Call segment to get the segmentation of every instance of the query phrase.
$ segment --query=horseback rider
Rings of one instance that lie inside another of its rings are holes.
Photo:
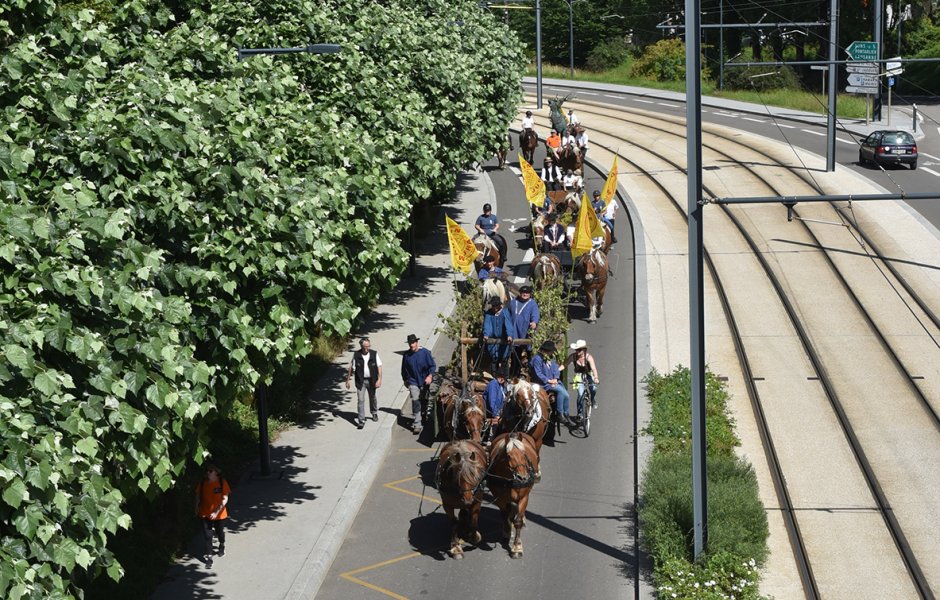
[[[576,127],[580,124],[580,120],[576,114],[574,113],[573,109],[569,108],[568,110],[567,119],[569,125]]]
[[[596,190],[593,193],[593,197],[592,206],[599,220],[607,224],[613,235],[613,225],[607,217],[607,204],[601,197],[600,191]]]
[[[554,392],[556,396],[556,408],[559,421],[566,425],[572,424],[569,418],[569,395],[565,386],[561,381],[561,372],[564,368],[564,364],[560,366],[552,357],[556,350],[555,342],[547,341],[540,346],[538,354],[532,359],[531,368],[533,381],[542,385],[547,392]]]
[[[560,156],[558,154],[562,144],[561,137],[555,129],[551,129],[551,131],[545,142],[546,148],[546,152],[551,155],[557,160]]]
[[[490,358],[493,369],[499,370],[506,365],[510,355],[512,341],[516,336],[514,323],[509,312],[503,309],[502,299],[494,297],[489,300],[489,310],[484,312],[482,338],[498,338],[500,343],[486,343],[485,350]]]
[[[549,224],[544,228],[543,235],[541,252],[556,252],[564,249],[566,244],[566,233],[565,228],[561,224],[557,223],[557,213],[549,213],[546,217]]]
[[[483,265],[478,272],[478,278],[482,281],[492,278],[499,279],[505,279],[505,271],[501,268],[495,265],[495,258],[491,255],[487,255],[482,258]]]
[[[577,135],[574,126],[569,126],[562,138],[561,142],[562,148],[570,150],[575,151],[577,147]]]
[[[547,190],[556,191],[562,184],[563,175],[560,168],[556,165],[551,157],[546,157],[543,163],[543,167],[541,171],[541,178],[544,182]]]
[[[523,145],[523,141],[524,137],[528,131],[534,132],[534,119],[532,111],[526,111],[525,115],[522,119],[521,124],[521,131],[519,137],[519,144],[521,148]]]
[[[588,149],[588,136],[587,131],[582,128],[580,132],[576,133],[575,140],[576,145],[579,151],[582,162],[585,160]]]
[[[599,383],[599,379],[595,362],[593,356],[587,351],[587,344],[585,340],[581,339],[569,345],[572,352],[566,359],[564,364],[573,363],[573,367],[578,393],[578,399],[583,393],[586,385],[589,389],[592,408],[597,408],[596,397],[596,388]],[[580,413],[583,407],[578,407]]]
[[[492,211],[492,207],[490,203],[483,204],[483,213],[477,219],[475,223],[475,228],[480,234],[484,234],[490,237],[496,245],[502,259],[505,259],[507,250],[504,238],[497,233],[500,226],[499,218]]]

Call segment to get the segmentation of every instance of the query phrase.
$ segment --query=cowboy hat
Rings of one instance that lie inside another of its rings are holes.
[[[552,353],[556,351],[556,346],[554,342],[549,339],[541,344],[539,351],[548,353]]]
[[[577,341],[571,344],[570,345],[571,350],[586,349],[587,345],[586,341],[582,339],[578,339]]]
[[[492,297],[489,301],[489,305],[492,307],[501,306],[503,305],[502,300],[498,297]]]
[[[416,342],[420,339],[414,334],[409,334],[407,337],[407,343],[410,344]]]

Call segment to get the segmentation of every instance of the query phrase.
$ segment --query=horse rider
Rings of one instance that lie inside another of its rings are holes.
[[[511,317],[513,321],[514,329],[518,339],[529,337],[536,328],[540,320],[540,313],[537,302],[532,296],[533,289],[529,284],[521,286],[518,296],[510,300],[508,308]],[[527,345],[517,347],[522,351],[527,352],[531,346]]]
[[[567,115],[567,121],[569,125],[576,127],[580,124],[580,120],[578,116],[574,113],[573,109],[569,108]]]
[[[521,124],[521,131],[519,137],[519,142],[521,148],[523,144],[523,139],[527,131],[532,131],[534,134],[534,119],[532,111],[526,111],[525,115],[522,119]]]
[[[496,370],[494,377],[487,385],[484,392],[484,397],[486,408],[486,415],[491,425],[491,430],[494,431],[500,420],[506,398],[506,385],[507,371],[504,367]]]
[[[495,258],[491,255],[487,255],[482,258],[483,265],[478,272],[478,278],[482,281],[492,278],[501,279],[505,279],[505,271],[501,268],[495,265]]]
[[[587,131],[582,128],[581,131],[576,134],[575,139],[576,144],[579,151],[582,162],[585,160],[588,149],[588,136]]]
[[[475,223],[475,228],[479,233],[487,235],[493,240],[499,251],[502,258],[506,257],[505,239],[504,241],[501,236],[496,235],[500,226],[499,218],[492,211],[492,207],[490,203],[483,204],[483,213],[477,219]]]
[[[616,243],[617,239],[615,233],[615,223],[616,213],[619,208],[616,198],[611,198],[611,200],[607,203],[604,215],[604,220],[609,224],[611,231],[611,244]]]
[[[593,193],[593,197],[592,206],[599,220],[607,224],[611,231],[612,236],[613,234],[613,226],[607,217],[607,205],[601,197],[600,191],[595,190]]]
[[[498,297],[492,297],[489,302],[489,310],[484,312],[482,334],[483,338],[495,338],[501,341],[497,343],[486,343],[485,350],[490,358],[492,367],[497,371],[506,365],[511,353],[512,340],[516,337],[514,323],[509,312],[503,309],[502,300]]]
[[[556,161],[559,157],[559,153],[562,143],[561,137],[555,129],[551,129],[550,133],[545,142],[546,148],[546,152],[552,155]]]
[[[573,368],[577,385],[579,399],[583,393],[586,385],[589,389],[592,408],[597,408],[596,397],[596,388],[599,383],[599,378],[597,371],[596,364],[592,355],[587,351],[587,344],[585,340],[580,339],[570,345],[571,352],[566,359],[564,365],[573,364]],[[580,414],[582,408],[579,405],[578,409]]]
[[[570,425],[569,413],[569,395],[565,385],[561,382],[560,375],[565,366],[561,366],[551,357],[556,351],[555,343],[549,340],[543,343],[539,348],[539,352],[533,359],[531,364],[532,380],[542,385],[547,392],[554,392],[556,396],[556,409],[559,421],[563,424]]]
[[[562,138],[561,144],[563,148],[573,151],[577,148],[577,136],[574,126],[569,126]]]
[[[562,186],[563,175],[560,168],[556,165],[551,157],[546,157],[543,163],[543,167],[541,171],[541,178],[544,182],[547,190],[555,191]]]
[[[565,227],[557,222],[557,213],[549,213],[546,218],[549,224],[543,229],[543,235],[541,252],[546,253],[564,250],[566,246],[566,234]]]

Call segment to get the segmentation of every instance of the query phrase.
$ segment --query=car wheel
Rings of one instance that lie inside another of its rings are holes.
[[[917,166],[917,161],[915,160],[916,161],[912,162],[910,166],[911,170],[916,170]]]

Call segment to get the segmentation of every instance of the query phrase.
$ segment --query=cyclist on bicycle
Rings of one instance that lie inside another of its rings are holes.
[[[591,403],[591,409],[597,409],[596,396],[596,388],[599,381],[595,362],[593,357],[587,350],[587,344],[585,340],[581,339],[569,345],[573,352],[569,354],[565,361],[565,365],[573,363],[573,370],[575,374],[574,381],[577,387],[579,401],[582,396],[586,385],[590,393]],[[578,409],[580,415],[583,408],[579,404]]]

